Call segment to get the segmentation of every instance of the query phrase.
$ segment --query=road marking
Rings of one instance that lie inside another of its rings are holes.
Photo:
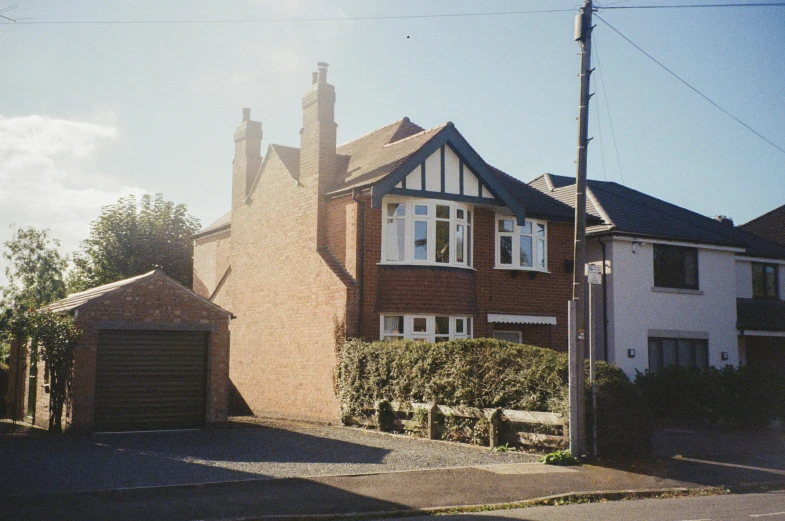
[[[713,521],[710,519],[694,519],[692,520],[680,520],[683,521]]]
[[[761,514],[750,515],[750,517],[756,518],[760,517],[775,516],[785,515],[785,512],[777,512],[773,513],[769,513]]]

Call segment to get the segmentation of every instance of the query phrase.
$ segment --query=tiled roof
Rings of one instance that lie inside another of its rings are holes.
[[[594,227],[586,231],[593,233],[612,231],[618,233],[665,239],[739,247],[746,247],[750,242],[733,227],[718,221],[613,182],[590,180],[587,183],[587,211],[592,215],[602,218],[606,226]],[[567,204],[574,205],[574,178],[545,174],[530,184]]]
[[[95,299],[115,291],[123,287],[154,275],[157,272],[154,270],[147,273],[112,283],[97,287],[81,292],[72,294],[43,308],[44,310],[56,312],[71,310],[79,307]]]
[[[785,302],[778,300],[754,299],[742,299],[740,297],[737,301],[737,327],[740,329],[759,330],[776,331],[785,331]]]
[[[769,240],[785,246],[785,204],[740,226],[741,229]]]
[[[227,228],[231,225],[231,210],[217,220],[211,224],[206,227],[198,233],[194,235],[194,239],[195,238],[215,232],[222,229]]]
[[[574,217],[574,209],[563,202],[548,196],[526,184],[494,167],[489,165],[491,172],[511,195],[525,207],[527,217],[538,218],[559,221],[573,221]]]

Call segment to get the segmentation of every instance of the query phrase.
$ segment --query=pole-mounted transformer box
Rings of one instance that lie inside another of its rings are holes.
[[[575,20],[574,33],[574,41],[582,41],[584,37],[584,15],[585,14],[581,13],[576,16]]]

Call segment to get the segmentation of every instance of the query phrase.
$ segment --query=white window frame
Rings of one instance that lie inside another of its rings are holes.
[[[438,335],[443,340],[464,339],[473,338],[473,317],[469,316],[432,315],[416,314],[397,314],[389,313],[380,315],[380,339],[398,340],[399,339],[420,340],[433,343],[437,340],[436,331],[436,317],[449,318],[449,333],[445,335]],[[402,335],[393,335],[385,334],[384,326],[385,316],[403,316],[403,320],[404,326]],[[414,330],[414,325],[415,319],[426,319],[426,330],[423,332]],[[456,323],[463,320],[463,333],[456,332]]]
[[[548,225],[547,221],[531,219],[526,219],[526,223],[531,225],[532,232],[530,236],[532,237],[532,266],[520,266],[520,239],[523,229],[522,227],[518,225],[515,217],[501,214],[496,214],[494,222],[495,254],[495,269],[535,271],[549,273],[548,264]],[[501,264],[500,238],[504,236],[512,237],[512,264]],[[544,267],[539,267],[537,261],[539,257],[539,242],[536,233],[538,224],[544,226],[544,243],[545,245],[543,255],[544,263]],[[510,220],[513,224],[513,228],[512,232],[499,232],[499,222],[502,220]]]
[[[464,268],[473,270],[474,220],[475,210],[472,205],[446,200],[422,199],[388,196],[383,199],[382,210],[382,240],[381,265],[421,265]],[[403,260],[387,260],[388,224],[388,204],[405,204],[404,218],[405,222],[405,243]],[[436,262],[436,222],[445,220],[436,218],[436,206],[445,206],[450,207],[449,262]],[[426,259],[415,259],[415,237],[414,230],[416,221],[427,221],[427,252]],[[463,262],[457,262],[456,238],[458,226],[464,226]],[[427,206],[428,216],[415,215],[415,206]],[[464,219],[458,219],[458,210],[463,211]]]

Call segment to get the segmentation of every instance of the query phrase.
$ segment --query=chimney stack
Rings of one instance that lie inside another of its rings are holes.
[[[734,226],[734,222],[732,218],[722,215],[716,215],[715,220],[726,226],[732,227]]]
[[[242,108],[242,122],[234,134],[235,152],[233,163],[232,194],[232,206],[233,210],[244,203],[252,184],[261,164],[261,144],[263,135],[261,122],[250,120],[251,108]]]
[[[303,113],[303,126],[301,132],[300,161],[299,182],[304,185],[318,184],[318,194],[323,194],[333,183],[336,166],[336,126],[334,114],[335,99],[335,90],[333,86],[327,83],[327,63],[319,62],[317,66],[319,71],[312,73],[312,83],[304,95],[302,103]]]

